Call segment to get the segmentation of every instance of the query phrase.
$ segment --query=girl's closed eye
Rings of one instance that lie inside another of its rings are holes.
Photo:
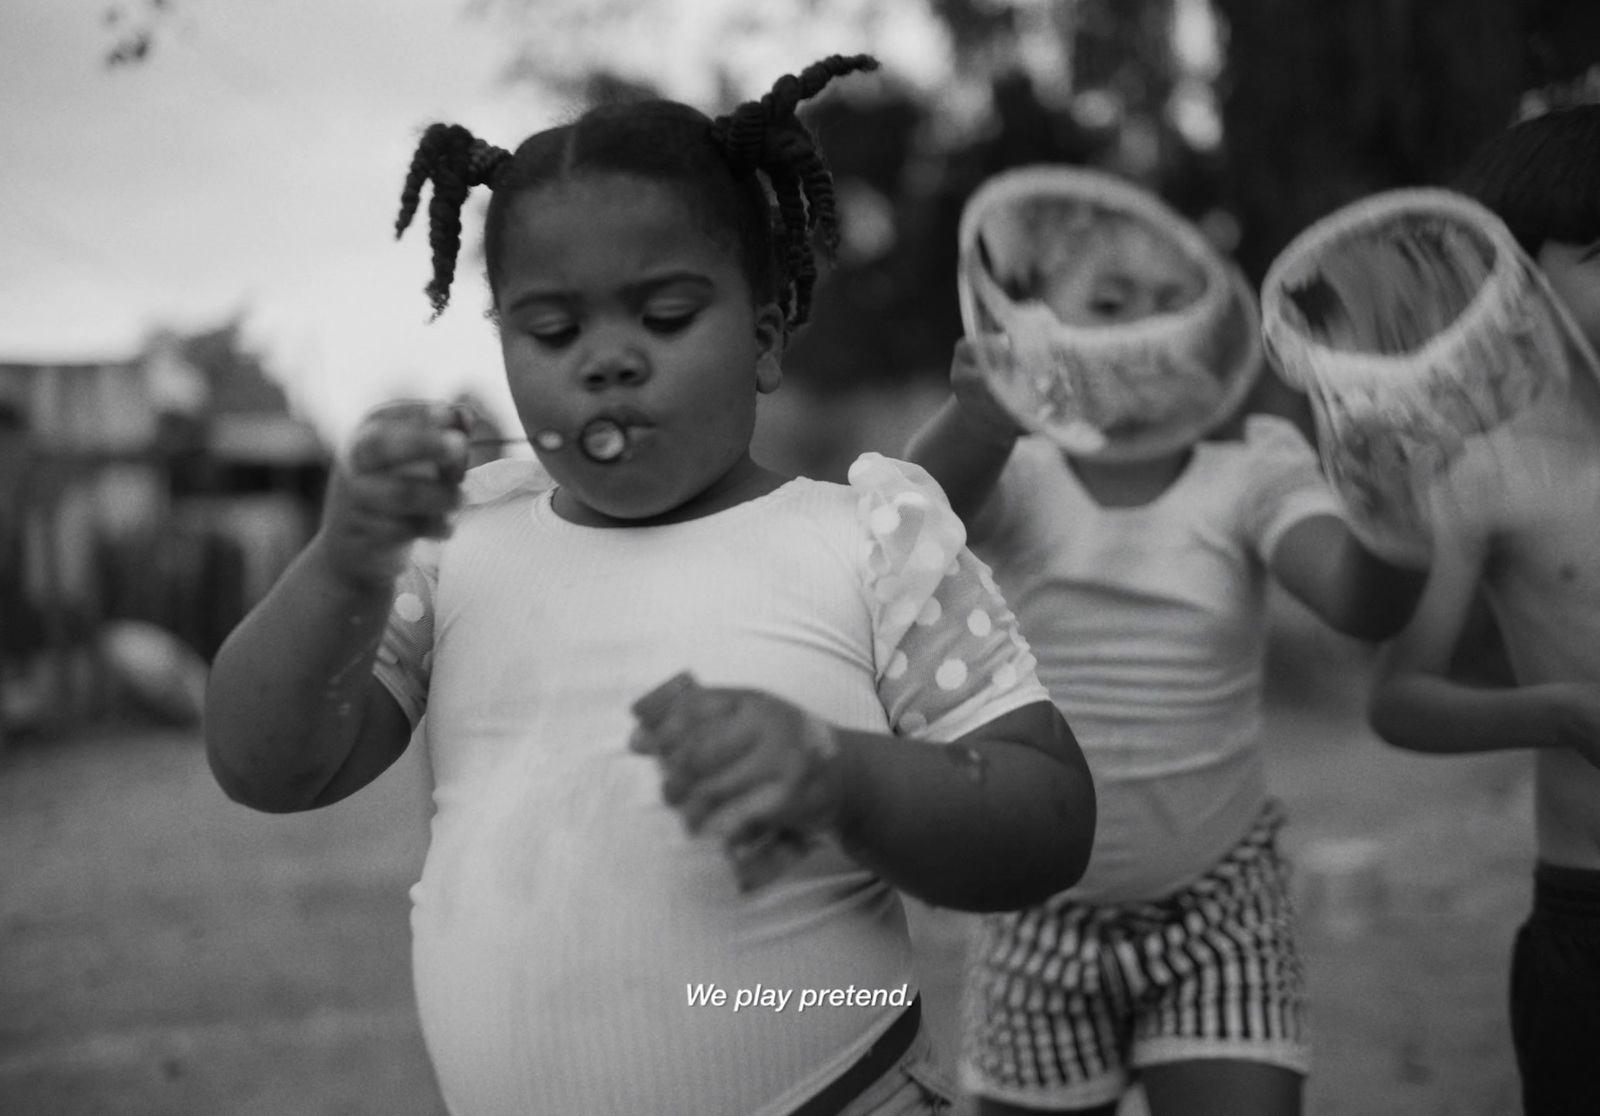
[[[697,318],[703,306],[698,302],[679,300],[655,302],[646,307],[642,315],[642,321],[651,332],[666,335],[678,333],[688,328]]]
[[[562,348],[577,338],[578,332],[576,325],[567,324],[559,327],[530,330],[535,339],[547,346],[553,348]]]
[[[644,326],[654,334],[671,335],[684,331],[695,322],[703,310],[713,301],[714,287],[701,277],[678,274],[668,276],[643,284],[635,294],[639,317]]]
[[[563,311],[545,310],[522,315],[517,321],[520,330],[544,346],[561,347],[575,339],[579,332],[577,320],[569,313]]]

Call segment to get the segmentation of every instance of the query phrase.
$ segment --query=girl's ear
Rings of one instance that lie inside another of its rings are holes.
[[[784,314],[776,303],[769,303],[757,309],[754,324],[757,358],[755,367],[757,391],[764,394],[776,391],[782,380],[781,360],[784,341]]]

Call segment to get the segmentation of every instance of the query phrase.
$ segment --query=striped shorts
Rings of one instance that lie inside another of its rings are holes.
[[[1089,906],[1058,897],[1034,908],[983,918],[973,944],[965,993],[961,1085],[974,1094],[1026,1107],[1087,1109],[1118,1099],[1139,1067],[1200,1058],[1229,1058],[1268,1063],[1305,1074],[1309,1069],[1304,973],[1293,939],[1287,865],[1276,845],[1284,815],[1270,802],[1251,831],[1215,868],[1180,892],[1158,901]]]

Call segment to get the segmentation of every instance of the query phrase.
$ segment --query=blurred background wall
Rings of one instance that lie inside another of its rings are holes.
[[[311,537],[327,466],[327,452],[313,426],[290,413],[284,392],[238,344],[237,327],[230,325],[194,336],[154,332],[141,352],[122,360],[92,363],[0,363],[0,435],[5,445],[0,483],[0,685],[0,726],[60,732],[133,711],[142,696],[154,696],[157,716],[190,722],[196,715],[193,675]],[[156,693],[147,695],[123,667],[155,674]],[[180,692],[159,695],[162,673]],[[187,667],[191,686],[187,695],[179,684]]]

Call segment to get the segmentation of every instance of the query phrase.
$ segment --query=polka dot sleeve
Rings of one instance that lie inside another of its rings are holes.
[[[1035,659],[985,565],[965,548],[965,531],[936,482],[921,467],[869,453],[856,461],[849,474],[850,485],[859,491],[858,514],[865,533],[866,582],[873,611],[875,660],[879,695],[895,733],[943,742],[953,740],[1016,708],[1050,697],[1035,675]]]
[[[377,653],[373,673],[398,702],[414,731],[425,710],[432,662],[434,600],[440,547],[436,541],[420,541],[414,545],[411,561],[397,582],[393,604]]]

